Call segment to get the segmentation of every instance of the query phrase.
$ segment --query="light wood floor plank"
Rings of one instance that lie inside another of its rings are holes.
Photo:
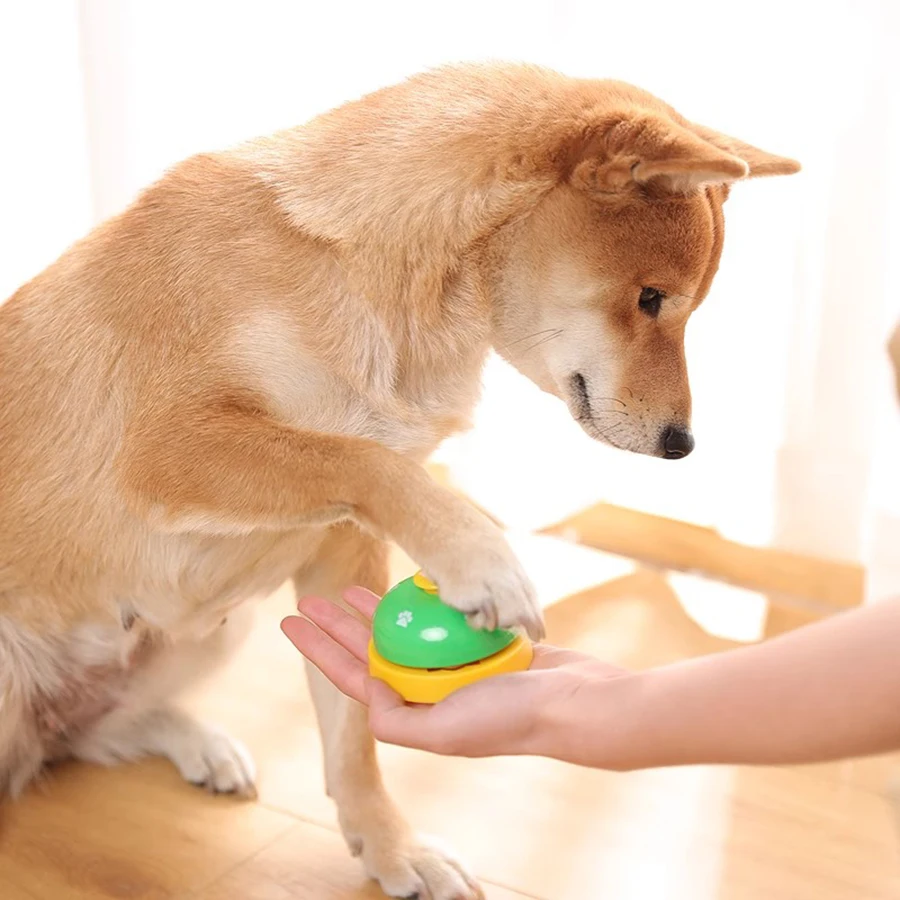
[[[237,867],[200,893],[191,896],[191,900],[327,900],[384,900],[384,896],[373,882],[367,880],[358,861],[349,856],[342,838],[336,832],[308,823],[298,823],[286,834],[248,861]],[[487,900],[533,900],[528,895],[489,884],[483,884]]]
[[[544,530],[546,534],[563,535],[591,547],[678,571],[701,572],[727,582],[770,594],[776,599],[780,595],[818,602],[834,609],[860,605],[864,596],[865,575],[862,566],[814,558],[769,547],[754,547],[731,541],[711,529],[608,504],[600,503]]]
[[[44,900],[106,900],[110,898],[170,900],[189,888],[202,888],[271,842],[295,823],[293,819],[258,805],[224,797],[215,797],[183,782],[170,764],[159,759],[113,769],[73,764],[62,765],[20,801],[5,806],[0,833],[0,891],[3,900],[38,898]],[[14,885],[12,894],[6,892],[6,884]]]

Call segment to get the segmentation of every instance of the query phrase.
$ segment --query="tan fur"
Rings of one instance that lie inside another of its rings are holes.
[[[222,153],[189,158],[19,290],[0,312],[0,781],[20,787],[44,758],[66,752],[101,761],[163,751],[190,777],[223,789],[252,790],[252,773],[240,748],[178,716],[163,696],[129,705],[175,654],[196,654],[236,606],[294,576],[300,591],[317,588],[334,598],[351,580],[386,587],[385,538],[398,542],[440,584],[442,596],[484,626],[522,624],[536,637],[542,628],[532,589],[497,527],[429,479],[420,465],[439,442],[468,423],[486,354],[493,346],[544,389],[564,399],[589,434],[624,448],[658,455],[666,428],[689,426],[690,398],[683,352],[684,322],[709,289],[723,243],[722,206],[729,183],[751,176],[794,172],[796,164],[688,122],[646,92],[616,82],[582,81],[524,66],[470,66],[431,72],[339,108],[299,128]],[[414,838],[382,790],[362,712],[319,683],[314,688],[325,740],[329,784],[350,841],[388,892],[413,894],[425,882],[433,897],[477,896],[477,889],[449,857]],[[63,710],[66,691],[86,689],[97,702],[49,728],[40,717]],[[644,286],[666,293],[655,319],[637,305]],[[95,658],[78,657],[86,633]]]

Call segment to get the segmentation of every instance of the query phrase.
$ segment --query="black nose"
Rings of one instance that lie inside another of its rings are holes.
[[[690,430],[671,426],[664,430],[661,437],[661,445],[664,459],[681,459],[691,453],[695,445],[694,439]]]

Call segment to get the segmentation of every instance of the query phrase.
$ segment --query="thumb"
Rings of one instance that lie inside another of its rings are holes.
[[[404,705],[403,698],[385,682],[377,678],[369,676],[365,680],[364,686],[366,703],[369,707],[384,711]]]
[[[366,698],[369,708],[369,725],[372,733],[379,741],[424,749],[423,743],[425,718],[431,710],[432,706],[412,705],[406,704],[400,695],[381,680],[369,677],[366,681]]]

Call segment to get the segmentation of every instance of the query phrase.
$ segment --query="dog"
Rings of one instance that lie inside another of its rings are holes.
[[[443,598],[481,628],[520,627],[540,640],[543,620],[529,581],[495,523],[429,478],[422,464],[443,439],[466,427],[479,395],[482,366],[493,347],[541,389],[561,399],[589,436],[626,450],[677,460],[692,451],[691,403],[683,345],[685,322],[710,289],[723,244],[723,204],[734,181],[797,172],[799,164],[688,121],[654,96],[621,82],[575,79],[532,66],[460,65],[428,72],[335,109],[301,127],[181,163],[14,294],[0,309],[0,778],[4,793],[19,794],[46,762],[67,757],[108,763],[161,753],[188,779],[219,791],[253,795],[253,763],[239,742],[178,712],[171,699],[184,684],[228,655],[231,612],[293,578],[297,591],[335,598],[351,583],[383,593],[388,587],[387,542],[396,542],[438,583]],[[326,782],[349,846],[389,896],[482,897],[461,863],[413,833],[382,787],[365,714],[311,670],[310,679],[325,750]]]

